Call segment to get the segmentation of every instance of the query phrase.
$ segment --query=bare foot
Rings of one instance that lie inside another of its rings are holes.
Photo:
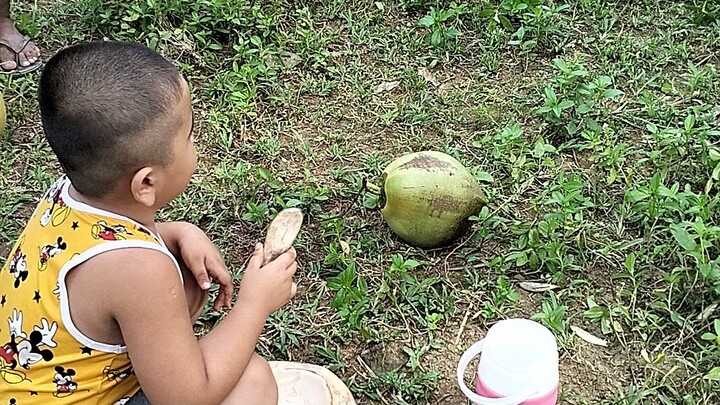
[[[8,18],[0,18],[0,39],[10,44],[19,45],[23,43],[23,36],[17,29],[12,21]],[[26,67],[31,65],[37,61],[40,55],[40,51],[34,43],[30,42],[20,51],[18,58],[22,67]],[[13,50],[4,45],[0,44],[0,68],[6,71],[14,70],[17,66],[16,61],[15,54]]]

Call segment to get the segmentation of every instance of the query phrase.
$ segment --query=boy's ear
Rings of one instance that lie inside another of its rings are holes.
[[[143,167],[135,173],[131,181],[131,193],[135,201],[147,207],[151,207],[155,205],[157,190],[157,172],[151,167]]]

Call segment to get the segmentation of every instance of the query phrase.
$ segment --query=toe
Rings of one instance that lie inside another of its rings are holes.
[[[0,68],[6,71],[10,71],[14,70],[17,66],[16,62],[12,61],[13,60],[10,60],[6,61],[0,62]]]
[[[11,50],[3,46],[0,46],[0,68],[7,71],[14,70],[17,66],[15,61],[14,54]]]
[[[21,66],[24,67],[26,67],[30,65],[31,63],[28,59],[26,55],[24,53],[20,53],[18,56],[19,61]]]
[[[28,44],[23,52],[27,59],[30,63],[35,63],[39,57],[40,55],[40,50],[34,43],[30,42]]]

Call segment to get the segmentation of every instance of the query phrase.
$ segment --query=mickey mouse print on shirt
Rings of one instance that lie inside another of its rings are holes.
[[[41,326],[35,325],[31,333],[27,335],[22,326],[23,320],[23,312],[13,309],[12,316],[8,319],[9,331],[9,342],[4,345],[0,351],[0,377],[8,383],[16,384],[27,380],[24,370],[30,370],[32,365],[44,361],[48,362],[54,358],[54,353],[48,348],[55,348],[57,345],[54,339],[58,326],[56,322],[49,323],[45,318],[41,318]]]
[[[100,239],[108,241],[119,240],[125,240],[127,235],[133,235],[124,225],[118,224],[110,226],[103,220],[101,220],[96,223],[92,225],[91,233],[94,239]]]
[[[49,260],[58,255],[67,249],[67,243],[63,241],[63,237],[57,237],[56,243],[47,245],[40,247],[40,251],[39,270],[43,271],[47,268],[47,264]]]
[[[110,366],[106,366],[103,370],[103,373],[108,381],[112,381],[117,383],[122,381],[134,374],[132,365],[128,365],[121,368],[115,369],[110,368]]]
[[[20,284],[26,280],[28,276],[27,263],[27,256],[22,251],[22,243],[20,243],[15,250],[11,257],[10,257],[8,269],[10,273],[14,275],[15,279],[13,284],[16,289],[20,286]]]
[[[62,197],[62,182],[57,182],[49,191],[46,197],[47,201],[53,204],[45,210],[40,218],[40,223],[42,227],[46,227],[50,223],[55,227],[59,226],[66,220],[70,213],[70,208],[65,203]]]
[[[57,390],[54,396],[59,397],[63,397],[71,395],[78,389],[78,385],[73,379],[76,373],[75,370],[70,368],[66,370],[63,366],[56,366],[55,369],[56,373],[52,381],[56,384]]]

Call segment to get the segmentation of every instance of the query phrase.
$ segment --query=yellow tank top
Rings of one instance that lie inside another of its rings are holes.
[[[0,340],[0,400],[0,404],[68,404],[73,403],[122,405],[140,388],[124,346],[97,342],[82,334],[75,326],[70,316],[65,277],[74,267],[94,256],[111,250],[130,247],[154,249],[165,253],[175,260],[158,236],[131,219],[98,209],[72,199],[68,192],[70,181],[62,177],[51,188],[43,198],[10,253],[7,261],[0,272]]]

